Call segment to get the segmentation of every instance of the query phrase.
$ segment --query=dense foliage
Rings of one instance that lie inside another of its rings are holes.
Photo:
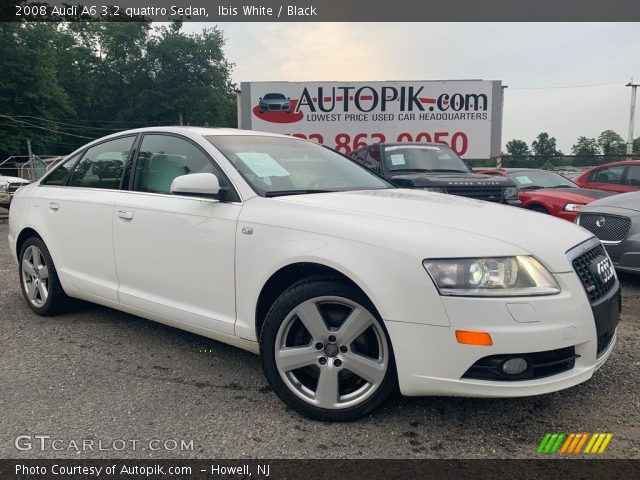
[[[196,34],[184,33],[180,22],[153,28],[149,22],[0,23],[0,156],[0,161],[9,156],[26,153],[26,138],[31,139],[36,154],[65,154],[88,141],[116,131],[143,126],[184,124],[218,126],[236,126],[235,86],[230,79],[231,65],[223,54],[224,38],[219,28],[207,28]]]

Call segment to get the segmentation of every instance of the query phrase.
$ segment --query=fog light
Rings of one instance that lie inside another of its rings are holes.
[[[517,357],[519,358],[512,358],[504,362],[502,366],[502,369],[505,374],[512,375],[517,375],[522,373],[526,371],[528,367],[528,362],[523,358]]]

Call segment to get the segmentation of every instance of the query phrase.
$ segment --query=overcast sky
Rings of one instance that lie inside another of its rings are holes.
[[[614,129],[626,139],[628,129],[630,88],[624,86],[632,76],[640,82],[640,23],[575,23],[293,23],[220,23],[227,39],[226,52],[228,59],[234,63],[233,81],[292,81],[321,80],[344,81],[473,79],[500,80],[506,85],[503,137],[503,144],[514,137],[530,143],[540,131],[546,131],[557,138],[559,148],[568,154],[578,135],[596,137],[604,129]],[[185,23],[185,30],[199,31],[208,24]],[[640,114],[636,113],[635,137],[640,136]],[[565,88],[543,88],[594,84],[606,85]]]

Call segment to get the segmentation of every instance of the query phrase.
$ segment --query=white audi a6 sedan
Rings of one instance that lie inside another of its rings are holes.
[[[180,328],[261,354],[264,372],[272,388],[287,405],[310,418],[333,421],[355,419],[377,408],[397,385],[403,394],[500,397],[534,395],[567,388],[589,379],[609,355],[614,345],[621,304],[618,281],[603,246],[589,232],[568,222],[506,206],[425,191],[399,189],[345,157],[312,142],[272,134],[226,129],[164,127],[126,131],[97,140],[76,151],[41,180],[17,191],[10,214],[10,246],[18,264],[20,282],[27,305],[40,316],[60,312],[69,296],[90,301]]]

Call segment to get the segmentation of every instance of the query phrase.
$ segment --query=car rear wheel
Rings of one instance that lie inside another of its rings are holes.
[[[47,316],[60,312],[66,305],[69,298],[64,292],[58,278],[56,269],[50,254],[44,242],[39,237],[31,237],[25,241],[20,252],[20,264],[19,273],[22,292],[27,305],[38,315]]]
[[[369,299],[355,287],[327,277],[317,277],[297,282],[279,297],[268,313],[261,332],[262,363],[267,379],[278,396],[293,409],[310,418],[327,421],[346,421],[356,419],[374,410],[389,396],[397,381],[392,351],[386,330]]]

